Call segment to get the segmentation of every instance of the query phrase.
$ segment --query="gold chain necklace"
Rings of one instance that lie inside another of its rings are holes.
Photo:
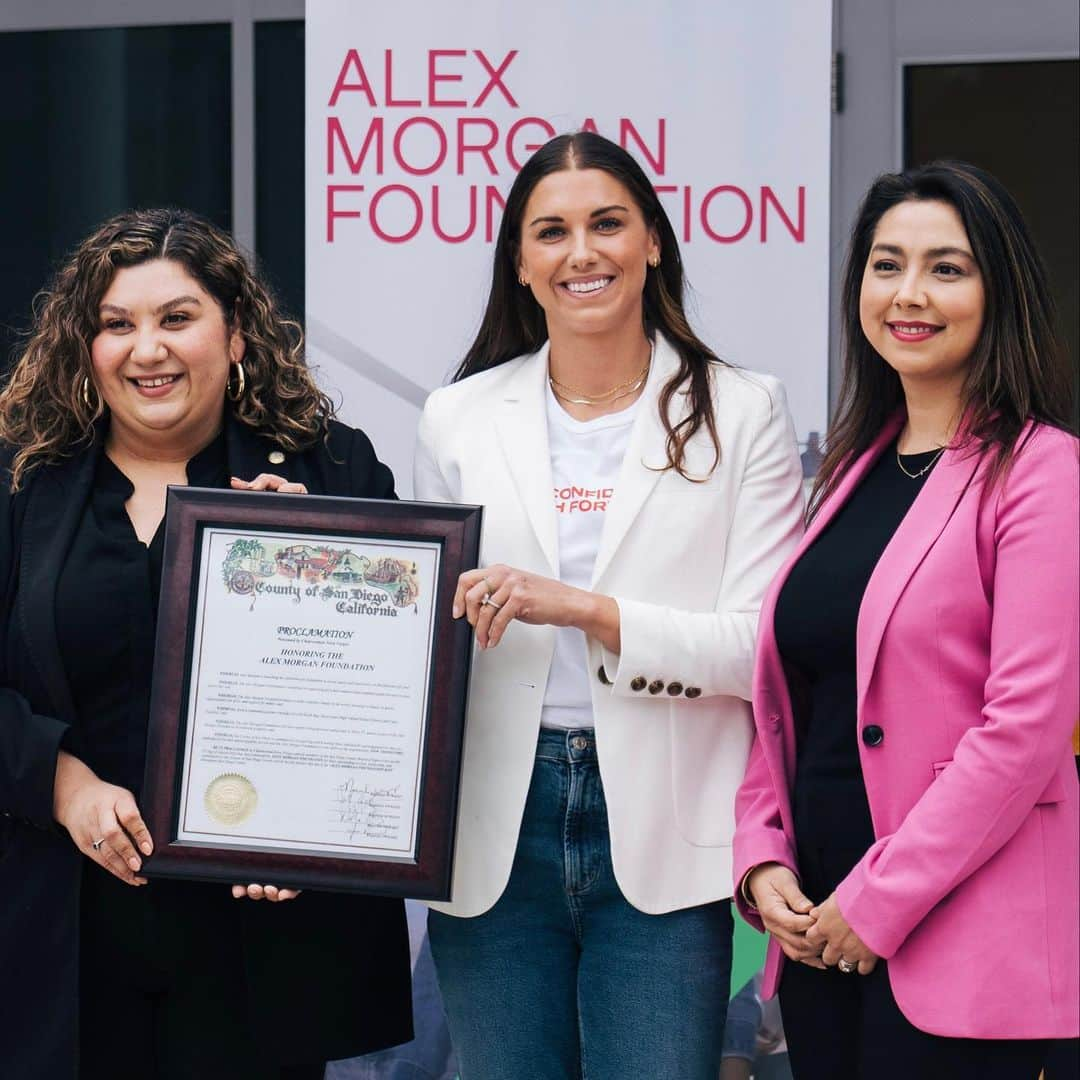
[[[638,374],[626,381],[600,394],[590,395],[584,391],[570,386],[558,380],[549,372],[549,380],[553,393],[562,400],[574,404],[590,406],[604,405],[630,395],[642,386],[646,380],[651,363],[651,356]]]
[[[909,472],[902,463],[901,457],[898,447],[896,453],[896,457],[897,463],[901,471],[908,477],[912,479],[916,479],[920,478],[928,472],[942,454],[947,447],[942,446],[926,465],[920,471],[913,473]]]
[[[568,403],[580,405],[598,407],[602,405],[609,405],[633,394],[643,385],[647,377],[647,372],[642,375],[631,385],[623,384],[628,387],[614,396],[607,396],[605,401],[582,399],[566,395],[556,388],[553,380],[549,380],[553,394],[559,399]]]

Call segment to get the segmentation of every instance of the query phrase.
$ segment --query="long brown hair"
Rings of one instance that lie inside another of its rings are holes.
[[[238,420],[294,452],[316,443],[335,411],[332,402],[318,389],[304,360],[302,328],[282,314],[270,290],[257,276],[228,235],[203,218],[182,208],[127,211],[107,221],[77,247],[47,288],[36,297],[33,327],[0,398],[0,440],[18,448],[11,467],[11,490],[17,491],[34,465],[58,460],[92,439],[96,422],[105,414],[103,405],[84,394],[85,379],[92,378],[90,346],[99,329],[99,305],[117,270],[158,259],[174,260],[217,301],[229,326],[239,330],[245,342],[244,367],[247,388],[238,402],[228,404]]]
[[[993,454],[988,477],[992,485],[1006,475],[1024,425],[1031,419],[1067,430],[1073,430],[1073,382],[1066,353],[1056,333],[1056,316],[1043,265],[1018,206],[1002,184],[986,172],[966,163],[941,161],[903,172],[879,176],[866,194],[852,230],[842,286],[843,376],[837,413],[828,433],[826,452],[812,490],[808,514],[811,518],[838,484],[848,464],[867,449],[904,400],[900,377],[872,347],[862,331],[859,310],[862,279],[879,221],[888,210],[902,202],[916,200],[944,202],[956,210],[964,226],[983,281],[985,310],[981,332],[970,358],[962,398],[963,426],[959,437],[976,452]]]
[[[546,175],[570,169],[600,169],[614,177],[629,191],[649,227],[655,229],[660,242],[661,264],[647,270],[643,299],[645,331],[651,337],[659,330],[670,342],[680,358],[679,369],[661,390],[658,409],[667,434],[667,466],[689,480],[703,480],[684,471],[686,442],[704,426],[715,448],[713,469],[720,460],[720,445],[712,402],[710,369],[723,362],[698,338],[690,326],[684,310],[685,275],[675,233],[651,183],[636,160],[619,145],[593,132],[583,131],[555,137],[542,146],[522,167],[509,191],[495,247],[492,280],[486,309],[477,335],[453,377],[455,381],[539,349],[548,337],[545,314],[530,290],[517,284],[517,270],[523,214],[532,190]],[[672,400],[685,383],[690,410],[676,425],[669,419]]]

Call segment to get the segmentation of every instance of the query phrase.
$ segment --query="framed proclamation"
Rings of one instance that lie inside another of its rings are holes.
[[[167,495],[166,532],[142,809],[156,846],[144,874],[439,899],[449,898],[472,631],[465,620],[450,616],[458,574],[477,565],[481,517],[480,507],[171,487]]]

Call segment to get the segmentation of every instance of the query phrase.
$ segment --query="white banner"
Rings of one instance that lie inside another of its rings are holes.
[[[473,338],[483,310],[503,200],[517,171],[533,150],[553,135],[590,126],[630,150],[656,185],[681,244],[690,283],[690,314],[703,338],[727,361],[780,376],[787,388],[801,441],[824,429],[827,417],[831,0],[786,0],[767,4],[730,0],[667,5],[631,0],[551,0],[539,5],[495,0],[358,3],[353,0],[307,0],[306,281],[309,356],[324,387],[343,402],[342,418],[366,430],[395,474],[399,494],[409,496],[416,418],[427,392],[447,379]]]

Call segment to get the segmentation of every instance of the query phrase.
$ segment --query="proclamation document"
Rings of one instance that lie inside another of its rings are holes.
[[[365,539],[212,526],[203,531],[196,588],[183,765],[179,775],[177,840],[194,845],[404,861],[416,860],[427,708],[432,687],[434,606],[441,548],[438,542]]]

